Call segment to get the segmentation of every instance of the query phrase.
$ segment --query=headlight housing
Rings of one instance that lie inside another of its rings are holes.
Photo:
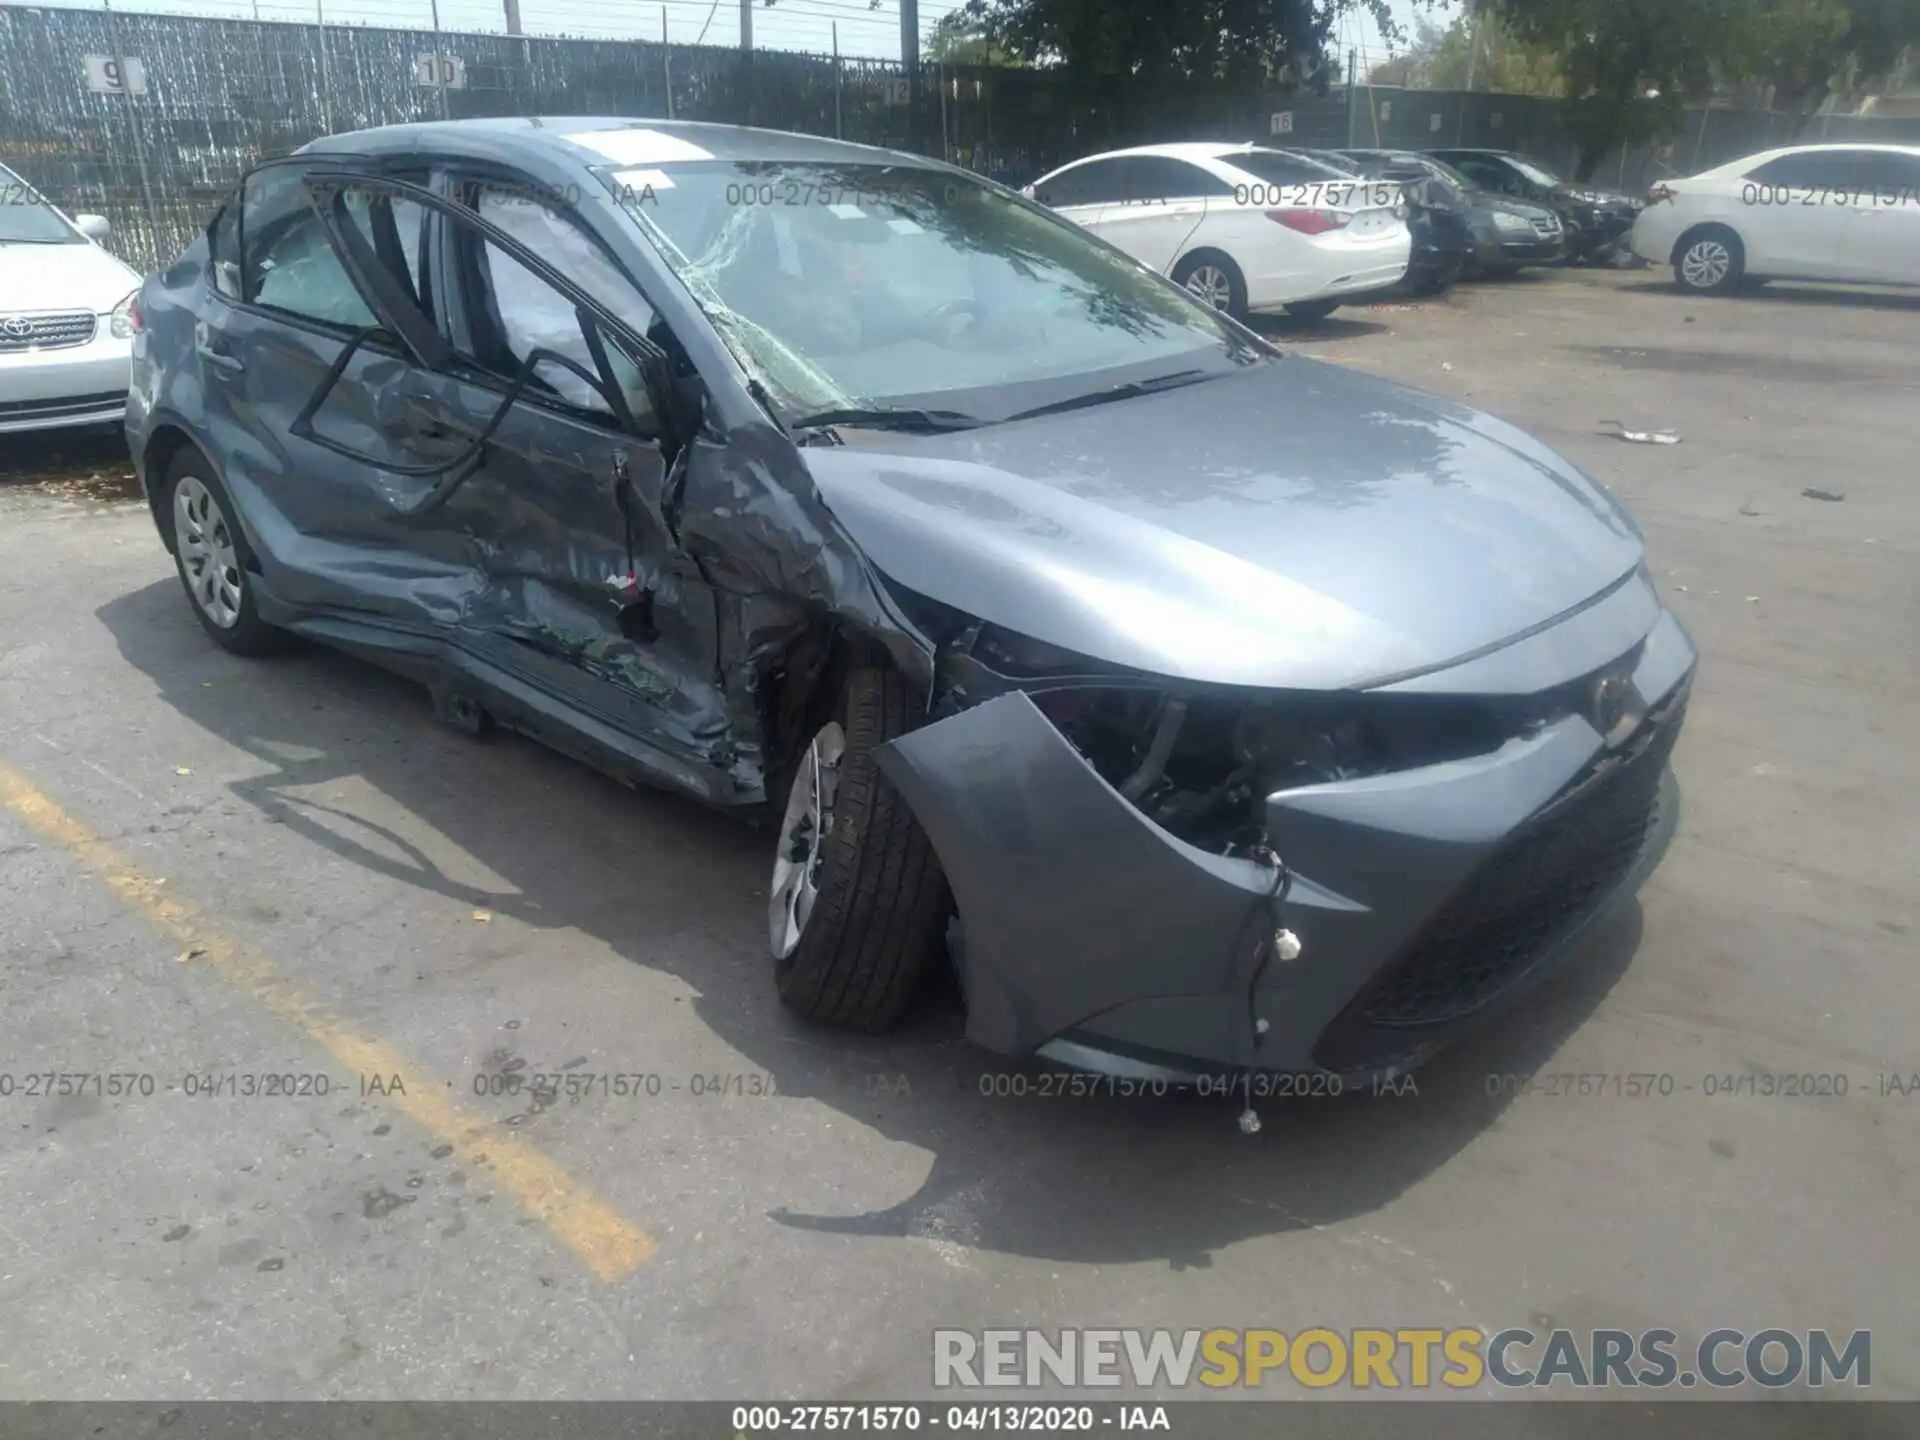
[[[131,337],[139,328],[137,301],[140,292],[136,289],[115,306],[110,315],[109,330],[113,338],[122,339]]]
[[[1496,211],[1494,215],[1494,221],[1498,229],[1509,232],[1531,233],[1534,228],[1532,222],[1523,216],[1512,212]]]

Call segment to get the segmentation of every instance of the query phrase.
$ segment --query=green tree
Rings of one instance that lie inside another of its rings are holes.
[[[964,25],[976,26],[1006,53],[1028,63],[1062,66],[1072,88],[1119,93],[1113,82],[1127,80],[1133,106],[1148,104],[1171,87],[1197,80],[1253,89],[1275,81],[1324,89],[1338,70],[1329,63],[1337,17],[1353,9],[1371,10],[1386,33],[1398,33],[1386,0],[967,0]]]
[[[1644,142],[1672,132],[1687,99],[1710,95],[1715,79],[1714,59],[1745,33],[1756,0],[1486,0],[1489,9],[1500,16],[1522,42],[1557,55],[1565,77],[1566,125],[1579,147],[1578,178],[1589,179],[1604,155],[1617,144]]]
[[[930,36],[926,58],[952,65],[1021,65],[1023,61],[994,40],[981,21],[958,8],[943,16]]]
[[[1706,102],[1739,86],[1765,90],[1776,107],[1812,114],[1845,77],[1885,74],[1909,45],[1920,43],[1920,0],[1480,0],[1500,15],[1522,41],[1557,55],[1565,77],[1569,129],[1582,148],[1579,172],[1585,179],[1611,147],[1671,134],[1681,108],[1690,101]]]
[[[1812,116],[1837,88],[1887,75],[1909,45],[1920,44],[1920,0],[1748,0],[1749,12],[1721,61],[1726,83],[1762,92],[1757,98],[1777,109]]]
[[[1499,11],[1488,9],[1475,13],[1470,8],[1443,27],[1422,15],[1414,16],[1414,37],[1407,53],[1371,70],[1369,83],[1429,89],[1476,90],[1555,97],[1564,93],[1565,78],[1557,51],[1521,40]]]

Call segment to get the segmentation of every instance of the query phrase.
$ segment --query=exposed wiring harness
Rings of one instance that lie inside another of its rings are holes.
[[[1252,849],[1250,859],[1273,871],[1273,883],[1265,895],[1255,902],[1255,919],[1264,918],[1265,926],[1247,986],[1246,997],[1249,1033],[1248,1062],[1256,1060],[1271,1026],[1258,1012],[1258,988],[1275,957],[1285,963],[1297,958],[1301,951],[1300,940],[1285,924],[1285,904],[1292,885],[1292,872],[1265,835]],[[1237,1121],[1243,1133],[1255,1134],[1262,1126],[1252,1104],[1253,1064],[1249,1063],[1243,1077],[1243,1107]]]

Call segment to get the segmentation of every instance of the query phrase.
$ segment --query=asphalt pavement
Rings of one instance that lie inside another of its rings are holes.
[[[1645,526],[1655,572],[1704,654],[1678,767],[1682,830],[1664,867],[1564,979],[1417,1078],[1417,1092],[1270,1105],[1250,1138],[1227,1101],[1012,1097],[1006,1064],[965,1044],[950,999],[931,996],[900,1034],[871,1041],[806,1027],[778,1008],[764,951],[767,842],[674,797],[634,793],[513,736],[474,740],[436,724],[420,689],[317,649],[261,662],[230,658],[202,637],[112,437],[0,444],[0,1074],[0,1398],[859,1398],[930,1394],[932,1330],[946,1326],[1351,1327],[1872,1329],[1875,1394],[1920,1399],[1920,987],[1916,953],[1920,778],[1920,299],[1781,286],[1727,302],[1685,299],[1652,273],[1559,273],[1467,288],[1440,302],[1346,310],[1314,331],[1275,327],[1289,349],[1459,397],[1521,425],[1616,489]],[[1558,1075],[1669,1077],[1646,1095],[1542,1083]],[[113,1092],[35,1084],[46,1073],[120,1077]],[[1625,443],[1617,429],[1676,431],[1678,446]]]

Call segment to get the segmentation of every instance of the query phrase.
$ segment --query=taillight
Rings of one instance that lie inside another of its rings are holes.
[[[1265,212],[1268,218],[1302,234],[1314,236],[1345,228],[1351,223],[1353,217],[1350,212],[1324,209],[1270,209]]]
[[[139,304],[137,296],[129,302],[127,314],[131,331],[137,333],[143,329],[143,322]]]

